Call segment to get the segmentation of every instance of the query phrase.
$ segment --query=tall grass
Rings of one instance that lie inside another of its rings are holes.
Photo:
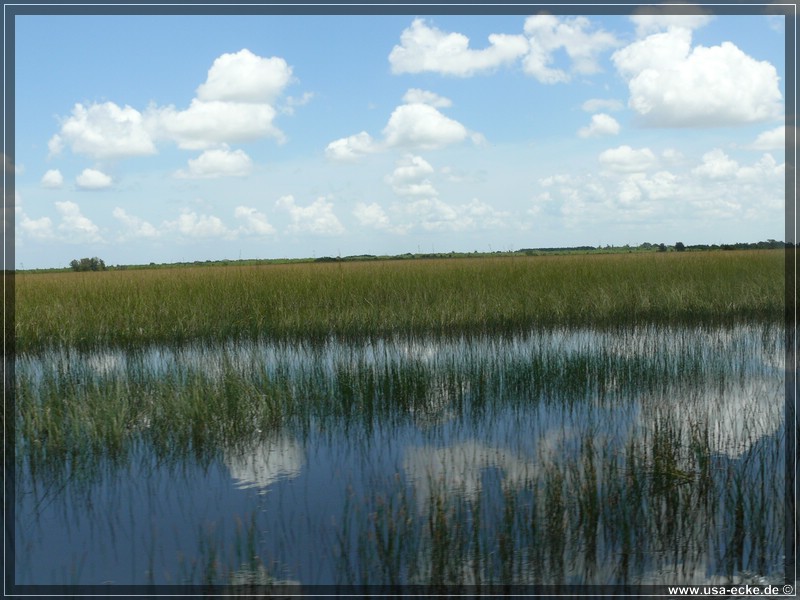
[[[232,338],[324,338],[328,336],[365,336],[405,333],[517,331],[539,326],[612,325],[639,323],[721,323],[750,320],[779,322],[784,314],[784,256],[782,251],[725,252],[531,257],[279,265],[194,269],[190,268],[84,273],[26,274],[16,277],[16,342],[19,352],[58,346],[95,347],[101,345],[134,346],[153,342],[222,341]]]
[[[767,324],[727,328],[647,326],[600,331],[591,328],[532,332],[517,336],[407,337],[313,344],[230,342],[221,346],[157,347],[144,351],[62,349],[19,356],[16,372],[15,451],[20,481],[51,490],[66,480],[90,489],[106,472],[103,467],[123,465],[144,448],[160,466],[193,462],[205,466],[247,450],[254,440],[283,436],[354,452],[369,469],[383,445],[407,446],[403,463],[374,477],[375,485],[348,490],[337,532],[326,521],[318,527],[331,546],[319,550],[338,562],[342,583],[444,586],[631,582],[658,575],[680,584],[699,576],[694,569],[723,569],[730,578],[745,570],[768,572],[782,551],[782,437],[771,408],[781,396],[781,327]],[[241,559],[225,552],[225,540],[211,539],[199,549],[205,560],[190,564],[188,579],[213,584],[234,576],[255,581],[270,578],[272,554],[253,550],[254,533],[249,529]],[[721,421],[745,424],[735,437],[719,427]],[[278,564],[294,564],[304,559],[280,554]],[[267,567],[251,559],[270,556]],[[291,572],[275,579],[297,579]]]

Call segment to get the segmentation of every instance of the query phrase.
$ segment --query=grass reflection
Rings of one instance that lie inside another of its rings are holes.
[[[780,328],[764,324],[717,328],[694,327],[537,330],[524,335],[367,338],[357,342],[329,338],[317,343],[229,343],[221,345],[160,346],[134,352],[58,350],[18,357],[16,368],[16,455],[18,473],[29,480],[37,500],[60,496],[59,485],[70,487],[89,501],[96,489],[144,460],[154,473],[192,463],[221,469],[229,487],[275,502],[270,513],[251,512],[226,531],[214,524],[197,523],[198,550],[181,557],[168,573],[171,582],[252,586],[290,582],[443,586],[706,581],[708,577],[741,578],[743,573],[774,574],[783,551],[783,348]],[[322,446],[353,457],[361,472],[347,472],[330,493],[340,514],[306,513],[297,529],[296,498],[265,494],[279,481],[301,481],[313,464],[312,449]],[[313,546],[321,556],[299,556]]]

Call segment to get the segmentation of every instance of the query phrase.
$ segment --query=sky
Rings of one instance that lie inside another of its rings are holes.
[[[539,15],[533,6],[529,15],[444,15],[142,16],[17,15],[15,57],[15,161],[15,212],[15,262],[18,269],[66,267],[73,258],[98,256],[108,265],[437,252],[503,251],[542,247],[751,242],[785,238],[785,37],[783,17],[757,15]]]

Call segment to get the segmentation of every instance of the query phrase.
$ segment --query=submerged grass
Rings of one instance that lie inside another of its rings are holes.
[[[481,336],[450,339],[398,337],[350,343],[330,340],[324,344],[253,343],[85,352],[65,349],[19,356],[16,370],[15,457],[25,480],[45,488],[82,478],[90,489],[103,475],[103,467],[134,459],[136,448],[147,447],[158,463],[178,464],[193,459],[205,467],[257,441],[283,436],[318,444],[361,448],[366,463],[385,450],[378,444],[414,438],[399,465],[347,498],[339,529],[328,536],[343,584],[411,584],[443,586],[636,582],[659,571],[683,583],[721,565],[730,577],[746,570],[768,573],[782,550],[782,436],[768,408],[780,395],[781,326],[766,324],[724,328],[648,326],[610,331],[568,329],[515,336]],[[204,544],[188,578],[211,585],[222,580],[270,581],[273,555],[255,550],[251,531],[241,557],[228,557],[223,541]],[[283,533],[290,540],[276,549],[278,564],[293,564],[291,532]],[[745,426],[727,442],[719,424],[722,419]]]
[[[540,326],[619,325],[638,323],[726,323],[738,321],[781,321],[784,313],[784,253],[780,251],[721,252],[456,259],[223,267],[19,275],[16,279],[16,349],[23,352],[59,346],[96,347],[104,345],[135,346],[155,342],[169,344],[201,340],[219,342],[233,338],[318,339],[330,336],[376,336],[400,333],[504,332]]]

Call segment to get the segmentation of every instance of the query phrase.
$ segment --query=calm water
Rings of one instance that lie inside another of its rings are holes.
[[[16,375],[25,402],[44,404],[48,384],[77,404],[98,393],[113,406],[167,380],[160,394],[188,395],[203,403],[205,390],[235,384],[226,394],[256,394],[267,384],[279,387],[283,417],[268,428],[259,419],[231,424],[232,433],[209,442],[180,443],[183,421],[153,434],[165,417],[155,407],[139,410],[120,451],[104,452],[87,443],[73,454],[51,460],[19,448],[34,448],[43,441],[18,438],[15,514],[15,575],[17,584],[104,584],[262,583],[343,584],[394,583],[705,583],[760,576],[782,579],[784,552],[784,351],[782,327],[756,325],[731,328],[639,328],[614,331],[564,330],[501,338],[384,339],[318,344],[235,344],[79,354],[70,350],[17,358]],[[92,424],[74,436],[92,439]]]

